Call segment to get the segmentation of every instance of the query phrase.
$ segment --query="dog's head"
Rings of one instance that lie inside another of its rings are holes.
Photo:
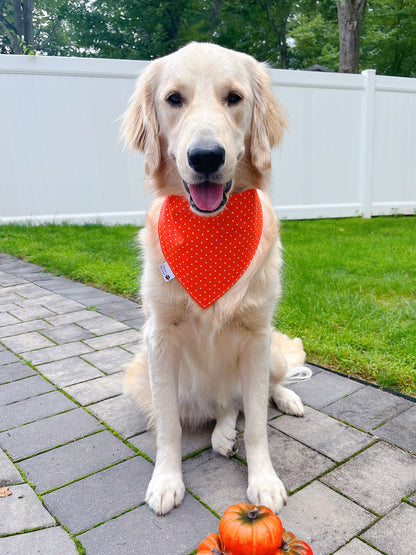
[[[272,93],[269,76],[264,65],[247,55],[206,43],[191,43],[175,53],[152,62],[141,75],[124,117],[122,132],[129,145],[144,152],[146,172],[152,185],[163,194],[187,195],[192,207],[196,212],[208,215],[218,213],[225,205],[230,194],[251,187],[261,187],[271,166],[271,149],[281,138],[285,122],[279,103]]]

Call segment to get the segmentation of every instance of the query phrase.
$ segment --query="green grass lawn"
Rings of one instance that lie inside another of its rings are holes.
[[[299,221],[286,221],[282,223],[282,236],[285,264],[283,279],[283,296],[276,315],[276,324],[283,332],[302,337],[306,348],[308,361],[377,383],[381,386],[416,396],[416,217],[378,217],[368,220],[359,218]],[[75,226],[63,225],[28,226],[6,225],[0,227],[0,251],[9,253],[45,267],[50,271],[132,298],[137,292],[137,277],[140,271],[134,237],[138,229],[133,226],[118,226],[110,227],[98,225]]]

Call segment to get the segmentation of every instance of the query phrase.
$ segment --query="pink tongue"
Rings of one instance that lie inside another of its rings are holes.
[[[189,185],[192,198],[195,204],[200,210],[207,211],[213,211],[219,207],[223,198],[223,185],[209,182],[195,185]]]

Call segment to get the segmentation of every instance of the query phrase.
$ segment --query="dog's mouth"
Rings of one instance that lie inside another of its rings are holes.
[[[209,181],[205,181],[197,184],[188,184],[184,181],[185,188],[190,197],[190,205],[197,211],[203,213],[212,213],[217,211],[224,207],[228,200],[227,193],[231,190],[231,180],[225,184],[221,184]]]

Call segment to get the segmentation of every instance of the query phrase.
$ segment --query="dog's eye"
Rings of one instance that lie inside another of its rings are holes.
[[[236,105],[241,102],[243,98],[239,94],[232,92],[231,92],[227,95],[226,100],[226,102],[228,106],[232,106]]]
[[[182,96],[178,93],[174,92],[174,93],[169,94],[166,100],[171,106],[176,107],[180,107],[182,106],[184,102]]]

